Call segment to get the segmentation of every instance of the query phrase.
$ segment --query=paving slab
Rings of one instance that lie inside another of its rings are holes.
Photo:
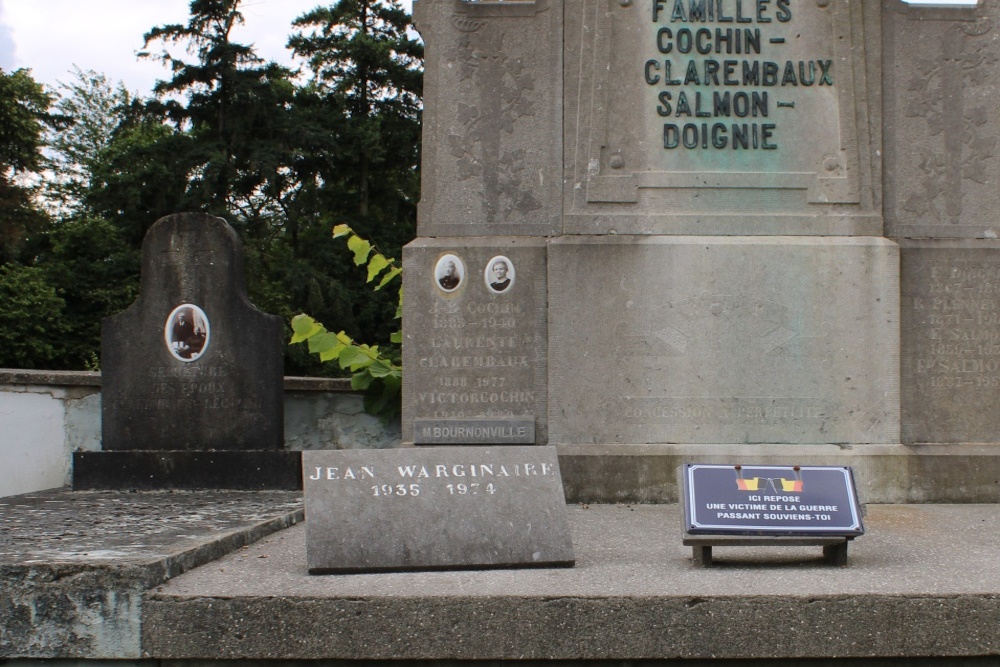
[[[137,658],[141,655],[140,634],[142,595],[145,590],[303,519],[301,494],[294,492],[76,492],[57,490],[0,499],[0,658]]]
[[[870,505],[864,535],[851,543],[847,567],[824,565],[820,547],[717,548],[712,569],[693,566],[690,548],[681,545],[681,511],[679,505],[596,505],[570,507],[569,517],[577,559],[575,568],[311,576],[307,573],[304,525],[292,527],[150,590],[143,606],[143,649],[146,656],[164,659],[415,659],[445,660],[839,658],[1000,655],[1000,568],[995,561],[1000,544],[999,505]]]

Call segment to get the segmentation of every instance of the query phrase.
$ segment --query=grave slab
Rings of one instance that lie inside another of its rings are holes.
[[[500,446],[496,447],[434,447],[373,451],[305,452],[302,459],[307,511],[310,517],[308,536],[308,563],[311,574],[416,570],[573,565],[573,546],[565,515],[566,508],[555,447]]]
[[[303,520],[301,494],[284,492],[71,492],[62,490],[0,498],[0,658],[42,658],[123,660],[145,658],[141,644],[143,591]]]

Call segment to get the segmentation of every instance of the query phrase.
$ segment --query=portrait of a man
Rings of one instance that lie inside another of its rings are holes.
[[[439,259],[435,268],[435,279],[440,289],[446,292],[453,292],[459,288],[464,278],[465,271],[464,264],[457,256],[450,254],[446,254]]]
[[[164,330],[164,336],[167,347],[173,356],[179,360],[187,362],[194,361],[203,355],[207,348],[209,339],[209,326],[208,319],[201,307],[191,304],[182,304],[173,310],[168,317]]]

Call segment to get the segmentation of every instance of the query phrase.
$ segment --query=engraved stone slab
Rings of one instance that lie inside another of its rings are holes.
[[[430,569],[573,565],[574,558],[555,447],[447,447],[303,452],[303,470],[307,523],[307,560],[310,573]]]
[[[564,182],[565,234],[716,234],[881,235],[879,135],[879,58],[878,7],[855,0],[751,2],[747,0],[626,2],[579,0],[565,16],[565,143],[568,169]]]
[[[414,419],[414,444],[535,444],[535,419],[418,419]]]
[[[902,439],[904,443],[987,443],[1000,441],[1000,413],[997,409],[997,397],[1000,390],[1000,242],[977,240],[907,240],[901,242]]]
[[[149,230],[143,244],[141,292],[135,303],[122,313],[103,320],[102,333],[103,422],[102,435],[104,450],[265,450],[283,446],[283,324],[279,317],[259,312],[248,300],[244,284],[242,247],[236,233],[224,220],[202,214],[179,214],[163,218]]]
[[[415,0],[414,21],[427,45],[424,81],[422,192],[417,225],[421,236],[470,236],[489,235],[540,236],[555,234],[561,228],[562,116],[562,0],[534,0],[514,2],[471,2],[451,0]]]
[[[886,124],[886,229],[890,236],[945,238],[997,238],[1000,228],[996,214],[1000,199],[996,184],[1000,179],[1000,145],[1000,105],[997,92],[1000,88],[1000,71],[995,64],[1000,56],[1000,46],[996,39],[996,26],[1000,18],[1000,3],[990,0],[979,1],[975,7],[920,7],[896,0],[883,0],[884,51],[886,78],[885,115],[893,121]]]
[[[467,238],[459,239],[418,239],[404,248],[404,361],[402,435],[404,442],[414,442],[414,419],[528,419],[536,422],[534,442],[545,443],[547,326],[546,319],[547,284],[545,240],[526,238]]]
[[[550,247],[550,284],[549,431],[551,443],[895,443],[899,436],[898,358],[898,247],[885,239],[863,238],[672,237],[664,238],[607,237],[554,240]]]

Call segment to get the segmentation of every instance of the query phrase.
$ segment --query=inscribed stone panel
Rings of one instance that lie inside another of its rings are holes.
[[[551,443],[875,443],[896,442],[899,436],[898,371],[898,249],[883,239],[810,239],[799,237],[669,237],[618,237],[556,239],[550,246],[549,438]]]
[[[997,400],[1000,395],[1000,241],[925,240],[921,241],[901,241],[901,280],[902,438],[904,443],[975,443],[1000,441],[1000,413],[997,409]]]
[[[430,419],[441,425],[452,419],[457,424],[480,417],[520,424],[523,417],[535,420],[535,443],[546,442],[546,301],[547,293],[545,240],[524,238],[454,239],[418,239],[404,248],[405,286],[404,321],[403,441],[414,442],[414,419]]]
[[[582,0],[566,13],[565,232],[584,234],[707,234],[881,235],[878,147],[880,118],[877,69],[866,67],[866,58],[879,59],[879,35],[866,27],[878,18],[858,0],[811,2],[728,0],[659,0],[637,3],[614,0]]]

